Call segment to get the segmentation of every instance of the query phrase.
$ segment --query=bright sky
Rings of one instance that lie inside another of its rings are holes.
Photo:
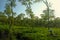
[[[42,3],[36,3],[32,5],[32,10],[36,16],[40,16],[40,14],[44,13],[42,11],[46,9],[46,6]],[[52,9],[56,10],[55,11],[54,13],[56,17],[60,17],[60,7],[59,3],[60,5],[60,0],[49,0],[49,1],[52,5]],[[26,10],[25,6],[23,6],[18,2],[16,2],[17,5],[14,9],[14,10],[17,14],[24,13],[25,13],[25,8]],[[0,11],[3,11],[5,9],[4,5],[5,7],[6,0],[0,0]]]
[[[60,0],[49,0],[50,4],[51,2],[52,7],[51,7],[54,11],[55,9],[54,13],[56,17],[60,17],[60,7],[59,3],[60,5]],[[44,12],[42,11],[46,9],[46,7],[44,3],[39,3],[32,5],[35,7],[32,7],[32,8],[34,12],[37,16],[41,16],[39,15]]]

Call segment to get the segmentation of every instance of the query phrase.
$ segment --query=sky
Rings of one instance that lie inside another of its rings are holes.
[[[45,4],[43,3],[36,3],[32,4],[32,8],[31,6],[33,13],[36,15],[34,16],[39,16],[40,18],[40,14],[43,14],[43,10],[47,9],[46,8]],[[51,2],[52,7],[51,7],[54,11],[54,13],[56,17],[60,17],[60,7],[59,3],[60,5],[60,0],[49,0],[50,4]],[[25,10],[26,9],[24,5],[20,5],[22,4],[18,2],[15,3],[17,4],[15,8],[14,7],[14,12],[18,13],[17,14],[17,15],[21,13],[26,13]],[[0,11],[2,11],[2,13],[5,9],[5,5],[7,0],[0,0]]]

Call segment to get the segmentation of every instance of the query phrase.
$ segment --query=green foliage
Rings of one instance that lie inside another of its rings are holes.
[[[49,33],[47,28],[44,28],[44,27],[33,27],[33,28],[32,27],[23,27],[23,26],[13,26],[10,32],[9,32],[9,30],[8,30],[8,25],[4,25],[4,27],[2,27],[2,25],[0,25],[0,35],[4,36],[2,37],[2,40],[4,40],[4,37],[7,38],[5,40],[7,39],[10,40],[8,34],[4,34],[5,32],[10,33],[11,32],[11,37],[12,39],[11,40],[18,40],[19,39],[19,40],[57,40],[60,39],[60,28],[51,28],[53,30],[53,33],[54,35],[50,35],[50,33]],[[6,35],[5,37],[4,35]],[[8,37],[6,37],[7,35]],[[2,34],[1,34],[2,33]]]
[[[34,28],[30,27],[15,27],[17,28],[17,32],[15,29],[16,33],[18,32],[23,33],[23,37],[27,37],[32,39],[35,40],[56,40],[59,39],[60,36],[58,35],[60,35],[59,30],[60,28],[51,28],[53,31],[54,36],[49,34],[48,29],[43,27],[32,27]],[[58,30],[58,34],[57,32]],[[56,38],[57,39],[55,39],[55,38]]]
[[[16,0],[8,0],[8,2],[11,2],[9,3],[11,7],[15,7],[16,6],[16,2],[15,4]]]
[[[10,16],[12,11],[11,12],[11,8],[9,4],[6,4],[6,10],[4,10],[5,14],[8,16]]]
[[[26,13],[27,13],[28,17],[25,17],[25,14],[22,13],[18,15],[17,17],[15,16],[16,13],[15,12],[13,12],[13,7],[15,7],[16,6],[16,3],[15,2],[16,2],[16,0],[8,0],[9,3],[6,4],[6,9],[4,10],[4,12],[0,12],[0,35],[2,36],[0,38],[1,40],[60,40],[60,32],[59,31],[60,31],[60,28],[57,28],[60,27],[60,18],[56,18],[54,17],[54,10],[50,9],[51,5],[48,2],[47,0],[19,0],[21,2],[22,5],[25,5],[26,9],[25,11],[26,11]],[[44,14],[41,14],[41,18],[34,16],[33,11],[32,12],[31,5],[33,4],[33,2],[43,1],[43,2],[46,6],[47,8],[46,10],[43,10],[43,12]],[[53,35],[51,35],[51,33],[49,33],[47,27],[50,27],[52,29],[52,33]],[[52,18],[54,18],[53,20]],[[55,27],[57,27],[55,28]],[[14,17],[15,16],[15,17]],[[29,17],[30,17],[30,18]],[[56,39],[55,39],[56,38]]]
[[[49,16],[48,14],[48,10],[44,10],[43,13],[45,14],[41,14],[41,18],[46,21],[48,20],[48,16],[49,18],[49,20],[54,20],[55,16],[54,15],[54,10],[49,9]]]
[[[16,18],[16,20],[23,20],[25,15],[26,14],[20,13]]]
[[[33,0],[19,0],[19,3],[20,1],[23,6],[24,4],[26,8],[25,12],[26,10],[26,13],[28,16],[29,17],[32,19],[34,18],[34,15],[32,11],[31,6],[33,4]]]

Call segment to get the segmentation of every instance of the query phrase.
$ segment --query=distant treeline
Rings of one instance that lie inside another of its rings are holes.
[[[52,27],[60,27],[60,18],[54,18],[54,19],[49,21],[48,23],[48,21],[41,18],[36,17],[38,18],[34,17],[36,18],[33,19],[25,17],[24,19],[24,17],[20,17],[18,16],[13,18],[11,17],[8,18],[7,16],[3,15],[1,15],[0,18],[0,24],[3,24],[1,25],[6,24],[10,24],[10,23],[14,25],[21,26],[26,26],[30,27],[28,26],[33,27],[49,27],[47,26]]]

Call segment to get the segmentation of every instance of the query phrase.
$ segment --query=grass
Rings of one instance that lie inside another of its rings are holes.
[[[43,27],[26,27],[18,26],[14,26],[13,28],[12,26],[12,31],[11,29],[12,33],[17,34],[18,33],[22,33],[23,34],[22,37],[27,37],[31,39],[29,40],[60,40],[60,28],[51,28],[51,29],[53,32],[54,36],[50,35],[47,28]],[[8,29],[8,26],[7,25],[1,26],[3,25],[0,25],[0,29]]]
[[[19,32],[23,33],[23,36],[29,37],[35,40],[60,40],[60,28],[51,28],[53,32],[54,35],[57,35],[55,37],[51,35],[49,35],[48,29],[44,27],[32,27],[34,28],[30,27],[18,27],[16,28],[15,26],[16,31],[15,29],[15,32]],[[47,35],[48,35],[48,36],[47,37]]]

